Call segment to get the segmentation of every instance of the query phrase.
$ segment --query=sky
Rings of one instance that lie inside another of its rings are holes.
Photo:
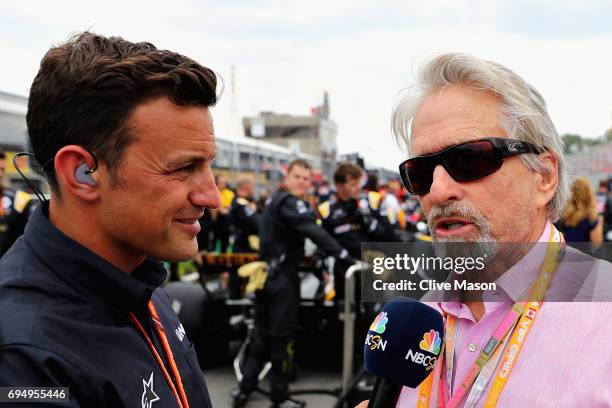
[[[309,114],[311,107],[321,103],[324,89],[330,93],[331,118],[338,124],[338,149],[340,153],[358,152],[365,156],[367,165],[395,169],[405,155],[391,135],[390,119],[393,105],[402,90],[410,86],[421,63],[442,52],[463,52],[506,65],[538,89],[547,101],[549,112],[560,133],[576,133],[586,137],[600,137],[612,123],[612,2],[590,0],[572,1],[520,1],[429,0],[425,2],[387,0],[375,1],[311,0],[304,2],[278,0],[160,1],[69,1],[3,0],[0,9],[0,90],[26,96],[42,56],[53,45],[63,42],[73,33],[88,30],[105,35],[118,35],[130,41],[148,41],[160,48],[180,52],[215,70],[225,79],[225,91],[213,112],[217,137],[233,140],[242,138],[238,117],[256,115],[262,110],[299,115]],[[235,88],[231,87],[232,65]]]

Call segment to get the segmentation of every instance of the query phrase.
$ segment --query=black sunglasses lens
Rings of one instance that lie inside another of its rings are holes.
[[[436,166],[442,162],[452,178],[458,181],[473,181],[487,176],[498,170],[502,166],[503,160],[496,155],[494,146],[488,139],[460,144],[437,155],[413,158],[403,163],[400,169],[401,176],[405,186],[411,194],[425,194],[429,192],[433,179],[433,173]]]
[[[428,192],[431,186],[433,179],[433,171],[436,164],[428,158],[415,158],[403,163],[401,170],[402,179],[406,187],[411,194],[424,194]]]
[[[493,144],[490,141],[476,141],[459,145],[452,149],[446,152],[445,161],[451,176],[458,181],[466,181],[477,180],[493,173],[501,167],[503,161],[496,156]]]

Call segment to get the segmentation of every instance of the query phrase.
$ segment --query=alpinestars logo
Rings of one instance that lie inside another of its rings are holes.
[[[160,399],[153,389],[153,372],[151,372],[150,379],[146,381],[142,379],[144,391],[141,397],[141,408],[152,408],[152,404]]]
[[[185,330],[183,327],[182,322],[175,331],[175,333],[179,340],[182,342],[184,337],[186,334]]]

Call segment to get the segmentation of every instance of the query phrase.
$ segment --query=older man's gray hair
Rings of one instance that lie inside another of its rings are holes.
[[[395,105],[392,120],[393,132],[398,141],[403,141],[406,145],[408,154],[410,154],[410,132],[414,115],[425,97],[432,92],[453,84],[461,84],[476,89],[490,91],[502,99],[503,109],[502,127],[506,130],[508,137],[528,142],[553,154],[558,159],[558,184],[554,197],[548,204],[547,213],[549,220],[553,222],[558,219],[569,195],[569,182],[563,152],[563,141],[559,136],[548,114],[545,102],[537,90],[509,69],[495,62],[482,60],[466,54],[453,53],[437,56],[424,65],[418,76],[416,83],[407,89]],[[543,173],[547,171],[535,154],[526,154],[519,157],[531,170]]]

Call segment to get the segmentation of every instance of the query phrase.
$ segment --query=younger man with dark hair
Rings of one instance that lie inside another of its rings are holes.
[[[219,196],[210,166],[215,154],[215,137],[209,107],[217,102],[215,73],[186,56],[155,48],[151,43],[132,43],[117,37],[106,38],[86,31],[47,51],[31,88],[27,117],[31,148],[51,184],[51,199],[37,208],[28,224],[23,238],[16,243],[0,261],[0,386],[26,386],[69,387],[70,403],[57,406],[108,407],[211,407],[211,403],[192,343],[184,335],[184,330],[160,286],[168,274],[157,260],[178,261],[190,259],[197,253],[198,220],[205,209],[219,206]]]

